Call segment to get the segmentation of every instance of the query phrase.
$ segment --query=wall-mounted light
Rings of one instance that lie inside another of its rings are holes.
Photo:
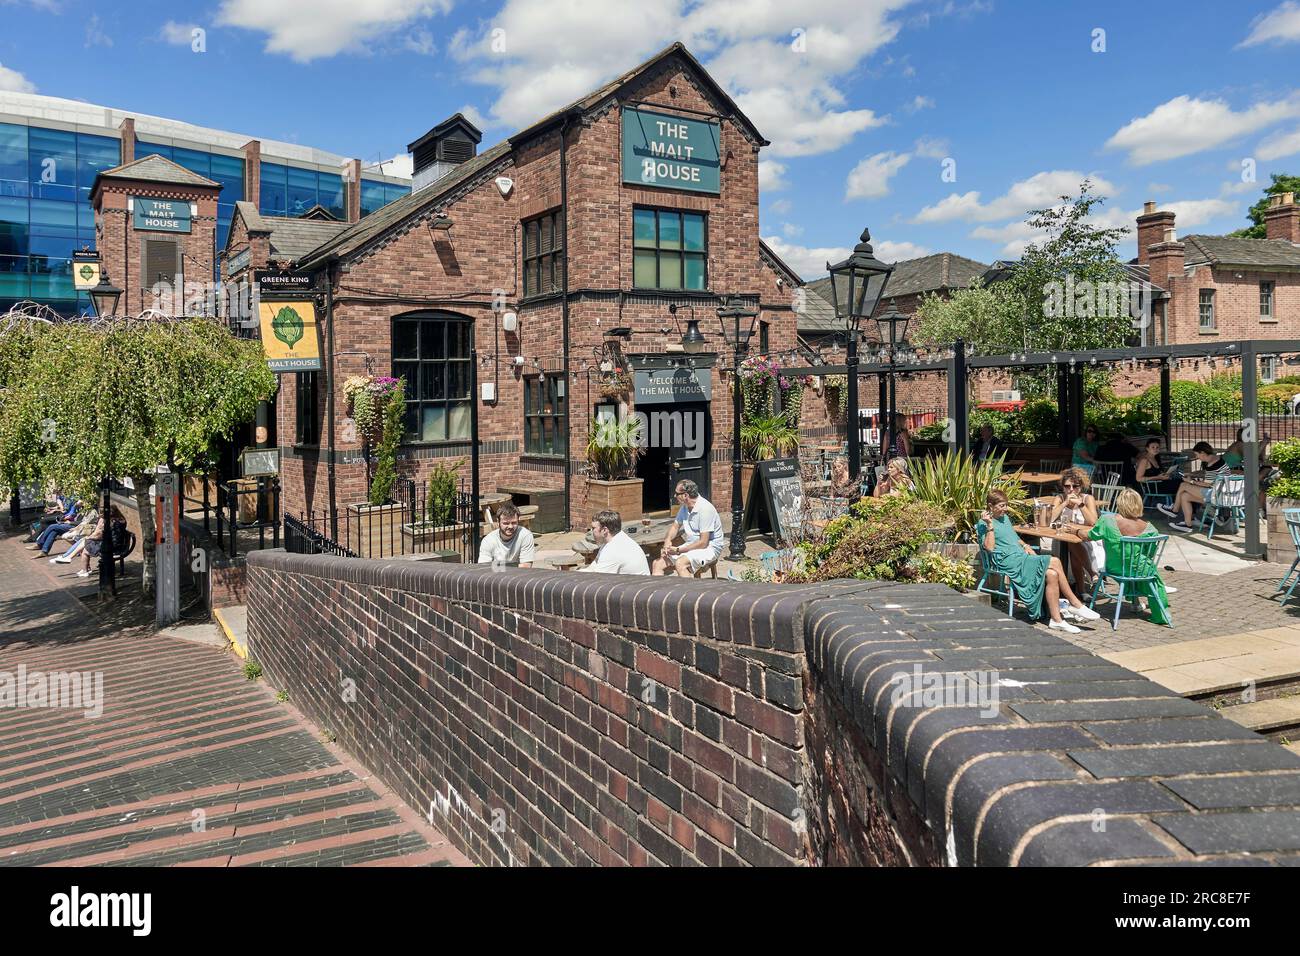
[[[444,215],[437,215],[430,220],[429,224],[430,228],[436,231],[447,232],[452,228],[453,222],[450,218]]]
[[[522,366],[525,362],[525,358],[521,355],[516,355],[513,360],[514,365],[518,366]]]
[[[516,313],[512,311],[507,311],[502,314],[502,327],[504,331],[513,333],[517,331],[518,325],[518,317]]]

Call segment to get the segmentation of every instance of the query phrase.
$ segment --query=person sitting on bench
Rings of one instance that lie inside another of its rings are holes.
[[[644,551],[622,528],[621,516],[614,510],[602,510],[594,515],[590,527],[591,534],[599,549],[592,563],[577,570],[584,572],[638,575],[650,575],[650,570]]]
[[[691,577],[697,571],[715,563],[719,558],[724,546],[722,522],[716,508],[706,499],[700,495],[698,486],[693,480],[683,479],[676,484],[675,497],[681,506],[665,538],[661,555],[653,564],[652,574],[666,574],[671,567],[679,577]],[[686,542],[678,548],[674,543],[679,533],[685,534]]]
[[[533,536],[529,529],[520,527],[520,513],[517,506],[508,503],[501,506],[497,514],[498,527],[482,539],[477,563],[497,566],[516,566],[531,569],[535,554],[535,545]]]
[[[127,545],[127,521],[117,505],[113,505],[110,514],[110,531],[113,556],[122,554]],[[83,568],[76,576],[84,578],[90,576],[90,558],[100,555],[105,528],[105,522],[102,517],[97,523],[94,532],[87,538],[83,556]]]

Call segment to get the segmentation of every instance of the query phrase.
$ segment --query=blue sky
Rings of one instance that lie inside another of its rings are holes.
[[[688,44],[773,144],[764,150],[761,232],[799,271],[815,276],[827,258],[844,254],[866,224],[887,259],[947,250],[985,261],[1015,256],[1032,236],[1022,224],[1025,210],[1046,204],[1090,174],[1108,199],[1100,221],[1127,225],[1148,198],[1177,211],[1179,234],[1237,229],[1271,172],[1300,171],[1300,2],[1036,2],[1001,0],[498,0],[221,0],[193,4],[155,0],[109,5],[72,0],[0,0],[0,87],[65,97],[313,146],[371,161],[403,154],[406,144],[451,113],[465,109],[485,127],[485,147],[678,39]],[[195,28],[202,29],[203,53],[193,51]],[[1242,181],[1245,159],[1258,182]]]

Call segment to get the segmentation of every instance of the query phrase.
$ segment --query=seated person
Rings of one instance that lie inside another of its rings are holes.
[[[1063,615],[1078,620],[1096,620],[1100,615],[1085,606],[1070,588],[1059,559],[1050,555],[1039,555],[1018,537],[1008,513],[1008,499],[1005,493],[994,489],[987,497],[987,507],[976,526],[976,535],[981,548],[989,555],[989,565],[992,570],[1005,576],[1025,603],[1029,620],[1038,620],[1045,606],[1050,619],[1049,628],[1077,634],[1080,629],[1063,619]],[[1066,603],[1065,609],[1060,606],[1062,597]]]
[[[1006,455],[1006,446],[994,434],[992,427],[986,423],[980,426],[978,440],[970,451],[974,462],[982,462],[988,459]]]
[[[1134,471],[1134,465],[1133,461],[1137,454],[1134,446],[1120,435],[1116,434],[1109,434],[1099,447],[1094,456],[1097,461],[1112,463],[1119,463],[1120,484],[1129,484],[1133,481]],[[1092,477],[1098,478],[1099,483],[1105,479],[1093,473]]]
[[[497,528],[482,539],[477,563],[498,566],[516,566],[530,569],[535,556],[535,545],[533,536],[529,530],[520,526],[520,511],[514,504],[503,504],[497,514]]]
[[[31,526],[29,534],[23,539],[24,543],[35,543],[44,529],[53,524],[69,521],[73,515],[76,503],[74,499],[61,493],[58,489],[54,489],[55,500],[46,508],[44,513]]]
[[[716,562],[721,554],[724,543],[722,523],[716,508],[706,499],[700,495],[698,486],[693,480],[683,479],[676,484],[675,495],[681,506],[665,538],[660,557],[653,563],[652,574],[666,574],[671,566],[679,577],[691,577],[695,571]],[[685,535],[685,543],[679,547],[674,543],[679,533]]]
[[[1141,555],[1135,561],[1130,552],[1128,566],[1124,567],[1123,547],[1120,537],[1142,537],[1158,535],[1157,529],[1144,519],[1142,498],[1135,490],[1125,488],[1118,494],[1116,501],[1117,514],[1104,516],[1091,530],[1090,535],[1093,541],[1102,543],[1107,568],[1132,576],[1155,575],[1155,580],[1148,583],[1126,585],[1126,598],[1130,588],[1136,588],[1137,593],[1149,602],[1151,623],[1172,626],[1168,614],[1168,600],[1166,588],[1153,561]]]
[[[1060,480],[1062,491],[1055,497],[1049,519],[1053,525],[1059,524],[1062,530],[1073,532],[1083,538],[1098,521],[1099,508],[1096,498],[1090,494],[1090,480],[1083,469],[1072,467],[1062,472]],[[1091,579],[1097,574],[1102,556],[1100,546],[1088,546],[1083,543],[1066,542],[1072,561],[1075,588],[1082,594],[1091,587]]]
[[[590,527],[591,535],[600,549],[592,563],[577,570],[585,572],[638,575],[650,575],[650,568],[642,547],[622,530],[621,516],[614,510],[603,510],[593,516]]]
[[[92,509],[74,530],[61,536],[73,542],[71,546],[62,555],[48,559],[53,564],[70,564],[73,558],[83,552],[88,538],[93,532],[98,520],[98,512]]]
[[[1161,439],[1153,437],[1148,439],[1135,462],[1135,480],[1139,487],[1149,482],[1153,482],[1148,492],[1174,495],[1181,480],[1173,471],[1162,468],[1158,457],[1162,443]]]
[[[831,472],[831,497],[838,498],[847,498],[855,501],[861,497],[860,484],[849,472],[848,461],[844,458],[836,458],[832,465]]]
[[[80,502],[76,502],[69,511],[62,515],[59,521],[48,525],[39,533],[35,543],[27,546],[29,550],[37,550],[41,556],[48,556],[51,548],[57,537],[75,528],[80,520],[83,506]]]
[[[1193,446],[1192,452],[1203,468],[1198,477],[1186,477],[1180,483],[1176,491],[1173,506],[1157,505],[1157,509],[1166,516],[1175,519],[1169,526],[1175,530],[1185,533],[1192,532],[1191,524],[1194,505],[1204,503],[1205,493],[1211,486],[1216,475],[1227,472],[1228,466],[1224,458],[1219,457],[1209,443],[1202,441]]]
[[[1229,469],[1237,470],[1242,468],[1244,460],[1244,428],[1239,428],[1236,433],[1235,440],[1224,452],[1222,456],[1223,460]]]
[[[886,475],[877,484],[873,493],[873,497],[880,497],[899,494],[913,489],[914,484],[908,472],[908,464],[905,458],[898,457],[889,460],[886,466]]]
[[[78,577],[85,578],[90,576],[90,559],[101,554],[103,538],[106,530],[104,521],[101,517],[97,522],[94,531],[86,539],[86,544],[83,553],[83,569],[77,573]],[[108,533],[111,535],[112,553],[116,555],[121,554],[126,546],[127,522],[117,505],[113,505],[111,509]]]
[[[1091,475],[1099,447],[1098,432],[1096,426],[1089,425],[1084,428],[1084,434],[1075,441],[1072,450],[1072,466],[1082,468]]]

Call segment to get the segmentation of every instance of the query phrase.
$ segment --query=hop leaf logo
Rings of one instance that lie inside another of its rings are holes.
[[[304,324],[302,318],[294,308],[286,305],[279,310],[273,319],[272,324],[273,335],[291,350],[304,336]]]
[[[80,277],[84,280],[88,280],[94,276],[94,268],[89,265],[82,265],[79,271]]]

